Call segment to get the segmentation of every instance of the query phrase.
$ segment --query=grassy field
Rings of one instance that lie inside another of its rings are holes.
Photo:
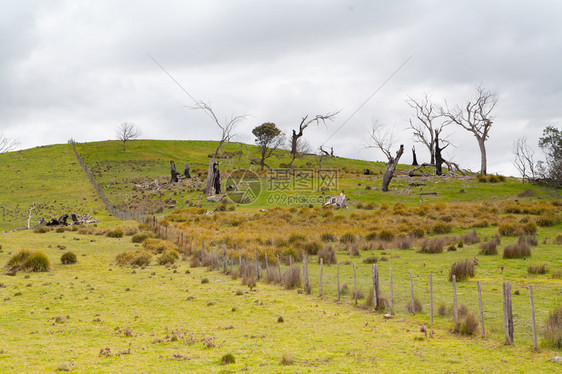
[[[77,372],[201,372],[233,373],[241,371],[258,372],[494,372],[500,370],[507,373],[554,372],[560,367],[548,361],[553,352],[536,353],[525,347],[508,347],[493,339],[485,340],[455,336],[439,322],[426,333],[420,332],[420,319],[403,314],[386,322],[381,315],[350,306],[348,301],[336,303],[331,296],[321,298],[262,284],[251,290],[240,285],[240,281],[202,268],[189,268],[185,261],[172,268],[154,265],[141,269],[122,268],[112,265],[115,255],[124,250],[137,249],[129,237],[116,239],[67,231],[63,233],[30,234],[26,231],[2,235],[0,261],[5,262],[9,255],[22,247],[45,251],[54,267],[49,273],[19,273],[13,277],[2,276],[2,313],[0,353],[0,372],[53,372],[57,370],[71,370]],[[69,249],[78,254],[78,264],[61,265],[60,254]],[[235,364],[221,365],[221,358],[229,353],[235,357]]]
[[[405,165],[401,165],[388,193],[379,192],[383,164],[339,158],[324,159],[321,166],[336,172],[335,184],[322,185],[317,173],[319,158],[310,155],[296,161],[297,171],[314,173],[303,179],[258,171],[256,147],[230,143],[226,148],[229,157],[220,159],[225,189],[230,176],[251,168],[258,176],[249,182],[261,185],[260,197],[248,204],[208,202],[201,192],[214,142],[137,140],[129,143],[124,153],[117,141],[77,144],[77,149],[110,200],[122,209],[156,212],[161,223],[212,249],[223,245],[252,259],[257,250],[261,261],[281,255],[283,272],[287,267],[289,254],[297,261],[308,251],[312,295],[259,282],[255,290],[241,284],[241,280],[199,267],[192,268],[186,259],[168,267],[157,265],[158,255],[144,268],[117,267],[116,255],[143,249],[146,244],[131,242],[131,237],[107,238],[107,229],[137,227],[135,222],[121,222],[107,213],[74,156],[70,145],[56,145],[0,155],[0,232],[26,226],[30,207],[35,204],[31,223],[42,217],[53,218],[69,212],[90,213],[101,221],[79,231],[58,230],[40,234],[31,230],[0,234],[0,265],[19,249],[43,250],[54,265],[50,272],[0,276],[1,321],[0,366],[1,372],[48,372],[70,369],[77,372],[334,372],[549,372],[561,369],[547,359],[557,354],[540,339],[541,352],[532,351],[528,285],[533,285],[538,326],[543,326],[548,314],[562,303],[562,234],[562,191],[520,183],[515,177],[483,184],[474,175],[450,177],[407,177]],[[447,278],[452,263],[477,258],[476,275],[457,285],[459,303],[478,313],[476,282],[482,282],[487,339],[454,334],[451,318],[452,287]],[[366,308],[363,297],[353,306],[353,264],[357,264],[357,288],[366,296],[371,290],[371,268],[374,261],[378,263],[383,297],[390,299],[389,270],[393,270],[395,318],[388,320]],[[516,346],[503,346],[501,285],[505,280],[512,283]],[[324,296],[318,297],[320,267],[315,253],[329,247],[334,250],[341,269],[340,279],[349,291],[337,302],[336,265],[323,267]],[[538,246],[532,246],[532,255],[517,259],[502,259],[504,247],[517,241],[519,233],[535,234]],[[474,229],[481,243],[502,233],[497,255],[480,255],[480,243],[458,244]],[[169,161],[173,159],[179,172],[187,159],[194,179],[169,185]],[[348,197],[349,209],[337,211],[320,207],[322,200],[343,190]],[[412,271],[415,297],[422,303],[423,311],[413,316],[404,309],[410,298],[408,271]],[[434,300],[434,325],[429,327],[428,275],[433,274]],[[444,249],[437,254],[419,253],[428,240],[444,240]],[[69,249],[79,255],[76,265],[61,265],[60,256]],[[270,166],[283,168],[290,161],[285,151],[269,160]],[[546,265],[545,274],[530,274],[528,265]],[[221,366],[221,358],[231,352],[236,363]],[[365,167],[374,171],[374,175],[363,175]],[[156,180],[159,186],[142,188]],[[422,325],[428,327],[427,333],[419,331]],[[287,181],[287,189],[277,187]],[[439,307],[448,311],[440,316]]]

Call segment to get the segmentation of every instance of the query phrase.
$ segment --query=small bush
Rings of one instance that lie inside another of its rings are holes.
[[[504,222],[499,225],[498,230],[499,234],[502,236],[516,236],[521,234],[522,230],[522,229],[517,223],[513,222]]]
[[[407,236],[409,237],[400,237],[395,239],[393,243],[394,247],[398,249],[402,249],[403,250],[412,248],[414,241],[413,237],[411,236]]]
[[[393,232],[389,230],[382,230],[379,234],[379,239],[383,241],[389,242],[393,240],[395,236]]]
[[[466,279],[475,275],[475,268],[474,261],[470,259],[466,259],[465,261],[453,263],[450,269],[448,280],[452,282],[453,278],[452,278],[454,274],[457,281],[462,281]]]
[[[221,365],[234,364],[235,362],[235,357],[230,353],[223,355],[221,359]]]
[[[341,286],[340,291],[340,295],[344,296],[348,294],[349,294],[349,288],[347,284],[345,283]]]
[[[388,308],[388,300],[385,298],[379,295],[376,310],[380,311],[384,310]],[[372,287],[370,291],[368,294],[366,301],[366,306],[370,308],[374,308],[374,301],[375,297],[374,296],[374,291]]]
[[[411,300],[406,306],[406,309],[408,313],[410,313],[414,314],[422,312],[423,308],[421,303],[418,298],[414,298],[413,304]]]
[[[337,263],[337,257],[334,248],[330,245],[325,245],[323,249],[319,251],[318,255],[319,261],[321,257],[322,258],[324,264],[329,266],[329,265]]]
[[[536,225],[543,227],[553,226],[559,223],[560,223],[560,218],[556,213],[552,212],[545,212],[539,216],[536,221]]]
[[[292,365],[294,362],[294,360],[291,354],[289,353],[284,353],[281,359],[281,364],[284,365]]]
[[[7,272],[25,271],[30,272],[45,272],[49,271],[51,266],[48,258],[43,252],[39,251],[31,251],[22,249],[10,257],[5,266],[6,273]]]
[[[131,241],[134,243],[141,243],[145,241],[146,239],[150,237],[149,233],[145,232],[139,232],[141,233],[137,233],[132,236]]]
[[[442,253],[444,248],[444,239],[442,238],[434,238],[432,239],[425,239],[422,244],[422,246],[420,250],[421,253],[428,253],[433,254],[438,253]]]
[[[359,299],[363,299],[366,297],[361,289],[357,289],[356,291],[354,290],[351,295],[352,299],[356,299],[355,298]]]
[[[480,245],[480,250],[479,254],[484,255],[496,255],[498,254],[497,247],[497,241],[493,239],[491,241],[485,242]]]
[[[379,260],[376,256],[370,256],[372,257],[368,257],[364,259],[363,258],[363,263],[368,264],[374,264],[378,263],[378,259]]]
[[[548,271],[548,267],[544,264],[530,264],[528,267],[528,273],[531,274],[546,274]]]
[[[269,267],[266,274],[266,282],[268,283],[279,284],[281,281],[279,272],[277,268],[273,266],[269,266]]]
[[[557,279],[561,279],[562,277],[562,269],[558,269],[552,272],[552,278]]]
[[[152,257],[152,255],[149,251],[143,250],[133,252],[124,252],[117,255],[115,259],[115,263],[121,266],[129,266],[144,267],[149,265]]]
[[[378,236],[377,232],[372,232],[368,233],[365,237],[365,238],[367,241],[371,241],[376,240]]]
[[[321,241],[326,242],[336,242],[337,240],[334,234],[330,233],[325,233],[320,236]]]
[[[107,231],[105,235],[108,237],[113,238],[122,238],[124,235],[124,231],[122,228],[118,227],[118,228],[111,229]]]
[[[557,235],[553,241],[553,243],[558,245],[562,244],[562,234],[557,234]]]
[[[355,244],[351,245],[347,248],[348,252],[349,255],[352,256],[356,257],[360,257],[360,253],[359,250],[360,248],[358,244]]]
[[[459,329],[459,333],[463,335],[475,335],[478,331],[479,326],[479,322],[475,314],[471,311],[467,311],[465,316],[461,319]]]
[[[548,345],[560,349],[562,348],[562,306],[558,306],[554,312],[550,314],[545,325],[542,329],[543,336]]]
[[[46,226],[41,225],[34,228],[34,233],[45,233],[50,231],[50,228]]]
[[[190,267],[194,268],[202,266],[198,256],[194,255],[195,256],[192,256],[190,263]]]
[[[320,242],[316,241],[311,241],[313,242],[308,242],[303,245],[303,250],[308,254],[312,255],[316,255],[321,248],[322,248],[322,244]]]
[[[536,236],[537,235],[525,235],[523,234],[519,236],[518,241],[519,244],[525,243],[531,246],[537,246],[538,244],[538,240]]]
[[[503,258],[505,259],[522,258],[531,256],[531,246],[525,242],[521,243],[517,242],[519,243],[514,243],[505,247],[503,251]]]
[[[159,265],[170,265],[174,264],[179,257],[179,253],[175,250],[171,249],[168,249],[159,256],[157,260]]]
[[[340,237],[340,242],[346,244],[351,244],[355,243],[356,239],[355,235],[352,233],[346,233]]]
[[[72,252],[65,252],[61,257],[61,263],[66,265],[69,264],[75,264],[77,261],[77,256]]]
[[[208,278],[204,278],[201,280],[201,284],[207,284],[209,283],[209,279]]]
[[[537,225],[533,222],[527,222],[522,226],[522,230],[523,234],[531,235],[535,235],[537,232]]]
[[[283,284],[285,288],[290,289],[291,289],[302,286],[301,285],[300,267],[296,266],[293,266],[286,270],[283,275]]]
[[[441,223],[436,223],[432,228],[432,233],[438,235],[445,234],[450,233],[453,227],[452,224],[440,222]]]
[[[448,315],[447,314],[447,308],[445,304],[440,304],[438,308],[438,314],[442,316]]]
[[[420,238],[424,237],[425,233],[425,232],[422,228],[416,227],[411,230],[410,233],[411,236],[416,238]]]

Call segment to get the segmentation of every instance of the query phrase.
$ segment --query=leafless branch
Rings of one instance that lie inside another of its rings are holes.
[[[381,124],[377,121],[374,121],[370,129],[368,136],[366,148],[371,148],[378,149],[385,155],[389,162],[393,162],[394,158],[391,153],[391,149],[394,145],[396,143],[393,132],[385,128],[385,126]]]
[[[125,147],[127,141],[135,139],[141,136],[142,132],[138,126],[133,123],[129,122],[122,122],[115,130],[116,138],[121,141],[123,145],[122,148],[123,150],[127,149]]]
[[[521,175],[523,182],[536,179],[536,175],[534,155],[534,151],[527,143],[527,137],[522,137],[517,139],[513,146],[512,152],[515,157],[513,163]]]
[[[14,139],[7,138],[2,136],[0,136],[0,154],[12,151],[18,146],[18,142]]]

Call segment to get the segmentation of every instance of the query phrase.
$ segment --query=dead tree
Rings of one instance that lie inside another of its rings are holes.
[[[171,171],[171,181],[172,183],[176,183],[179,181],[178,178],[178,173],[176,170],[175,164],[174,161],[170,161]]]
[[[2,136],[0,136],[0,154],[4,153],[9,152],[15,149],[18,144],[16,140],[14,139],[6,138]]]
[[[404,145],[400,145],[400,149],[396,152],[396,156],[392,156],[390,149],[391,149],[394,143],[394,137],[391,131],[383,131],[383,126],[375,122],[371,128],[368,141],[367,148],[372,148],[379,149],[386,157],[388,161],[386,169],[383,178],[381,191],[386,192],[389,190],[389,186],[400,158],[404,151]]]
[[[415,146],[412,146],[412,150],[413,158],[412,166],[417,166],[419,165],[417,159],[415,150]]]
[[[228,119],[223,122],[219,121],[212,108],[210,105],[202,101],[198,101],[194,109],[204,110],[207,114],[219,128],[221,131],[221,136],[212,158],[209,162],[208,167],[208,172],[206,186],[204,190],[205,195],[209,196],[220,193],[220,176],[219,165],[216,160],[219,153],[224,145],[230,141],[235,135],[233,132],[235,127],[240,121],[246,117],[246,115],[233,115]]]
[[[186,160],[184,167],[184,175],[186,179],[190,179],[191,178],[190,171],[189,173],[190,169],[190,168],[187,161]]]
[[[534,151],[528,146],[526,137],[520,137],[513,145],[513,149],[512,151],[515,156],[513,163],[521,175],[523,183],[526,181],[532,181],[536,179],[536,175],[534,155]]]
[[[489,136],[489,132],[493,123],[493,119],[492,112],[496,105],[498,100],[497,94],[480,86],[476,88],[477,95],[475,100],[469,100],[464,107],[458,106],[451,110],[446,106],[439,109],[440,114],[447,119],[447,123],[451,123],[459,126],[472,133],[477,140],[479,146],[481,157],[481,164],[480,173],[485,176],[487,172],[487,159],[485,143]]]
[[[141,136],[142,132],[138,126],[130,122],[122,122],[115,130],[116,136],[118,140],[122,141],[122,150],[125,151],[126,149],[126,142],[137,138]]]
[[[439,133],[447,124],[446,122],[436,123],[440,116],[438,109],[430,100],[428,96],[424,94],[424,98],[420,100],[416,100],[410,97],[406,102],[411,108],[415,109],[416,113],[416,117],[418,121],[414,122],[410,119],[410,127],[413,132],[415,141],[416,141],[425,145],[430,153],[431,159],[429,164],[435,164],[435,142],[434,131],[438,129]]]
[[[302,118],[298,131],[292,130],[292,134],[290,142],[291,148],[291,161],[288,167],[292,167],[294,161],[299,155],[298,151],[300,139],[303,135],[303,131],[312,124],[320,125],[321,121],[324,125],[327,120],[332,121],[335,116],[340,112],[338,110],[337,112],[329,113],[322,115],[316,115],[313,119],[308,119],[308,115]]]
[[[436,130],[434,130],[435,136],[435,143],[434,141],[435,149],[434,151],[435,155],[435,163],[436,175],[441,177],[442,173],[442,165],[444,161],[443,157],[442,156],[442,152],[448,145],[448,144],[443,147],[439,147],[439,137],[440,131]]]

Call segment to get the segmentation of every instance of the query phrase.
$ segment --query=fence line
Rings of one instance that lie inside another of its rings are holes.
[[[201,259],[201,264],[211,270],[223,271],[223,273],[241,277],[250,276],[255,277],[254,282],[260,279],[264,282],[271,282],[269,268],[271,266],[278,268],[279,280],[272,282],[285,285],[280,265],[280,258],[277,254],[277,263],[268,261],[266,255],[261,256],[265,261],[260,260],[260,256],[256,250],[252,260],[247,253],[244,259],[242,255],[243,250],[238,249],[238,259],[234,254],[235,249],[230,248],[230,256],[224,244],[214,246],[209,242],[205,248],[205,241],[201,239],[199,249],[196,238],[184,238],[183,232],[160,222],[152,215],[147,221],[159,237],[174,242],[185,255],[193,255]],[[320,273],[319,284],[317,291],[318,296],[326,296],[326,286],[334,285],[337,278],[337,301],[344,295],[340,287],[340,265],[352,265],[348,271],[349,280],[353,282],[353,291],[350,302],[357,305],[358,288],[357,281],[357,272],[360,268],[354,263],[343,263],[337,262],[337,274],[326,274],[326,267],[321,261],[319,269]],[[495,318],[507,319],[502,322],[507,342],[513,344],[513,322],[511,292],[511,286],[509,282],[504,282],[504,298],[503,302],[504,316],[496,316],[496,313],[489,312],[486,319],[488,323]],[[389,304],[376,305],[380,302],[384,302],[378,289],[382,283],[379,277],[378,266],[369,266],[373,271],[373,303],[370,308],[377,309],[381,307],[388,308],[385,313],[394,314],[395,310],[393,286],[393,270],[389,267],[390,295],[391,300],[385,301]],[[297,268],[304,278],[302,284],[298,283],[297,288],[307,293],[313,293],[311,285],[307,256],[303,257],[302,265],[294,267],[292,256],[289,256],[285,271],[293,271]],[[410,291],[399,297],[408,304],[418,301],[413,294],[414,286],[412,272],[408,271],[405,280],[405,288]],[[485,334],[484,325],[484,311],[480,282],[477,282],[478,292],[475,298],[479,310],[482,338],[489,338],[491,334]],[[432,274],[428,274],[428,289],[430,300],[430,313],[428,317],[428,323],[434,326],[433,312],[435,279]],[[459,324],[458,305],[453,305],[452,315],[455,330],[459,331]],[[453,298],[453,304],[457,304],[456,281],[449,285]],[[536,337],[536,329],[534,325],[535,310],[531,303],[533,321],[533,333],[528,335],[535,341]],[[521,323],[516,323],[522,330],[527,321],[521,316]],[[262,269],[265,275],[257,278]],[[238,273],[234,273],[236,264],[238,268]],[[330,276],[337,277],[330,282]],[[481,331],[474,331],[475,336]],[[498,339],[496,330],[495,340]],[[531,290],[531,302],[533,302]]]
[[[144,222],[147,217],[147,213],[140,213],[136,211],[128,211],[122,210],[118,208],[113,204],[109,200],[96,180],[79,154],[76,147],[76,143],[73,141],[68,142],[71,144],[76,158],[100,197],[106,208],[111,214],[123,220],[136,220],[140,222]]]

